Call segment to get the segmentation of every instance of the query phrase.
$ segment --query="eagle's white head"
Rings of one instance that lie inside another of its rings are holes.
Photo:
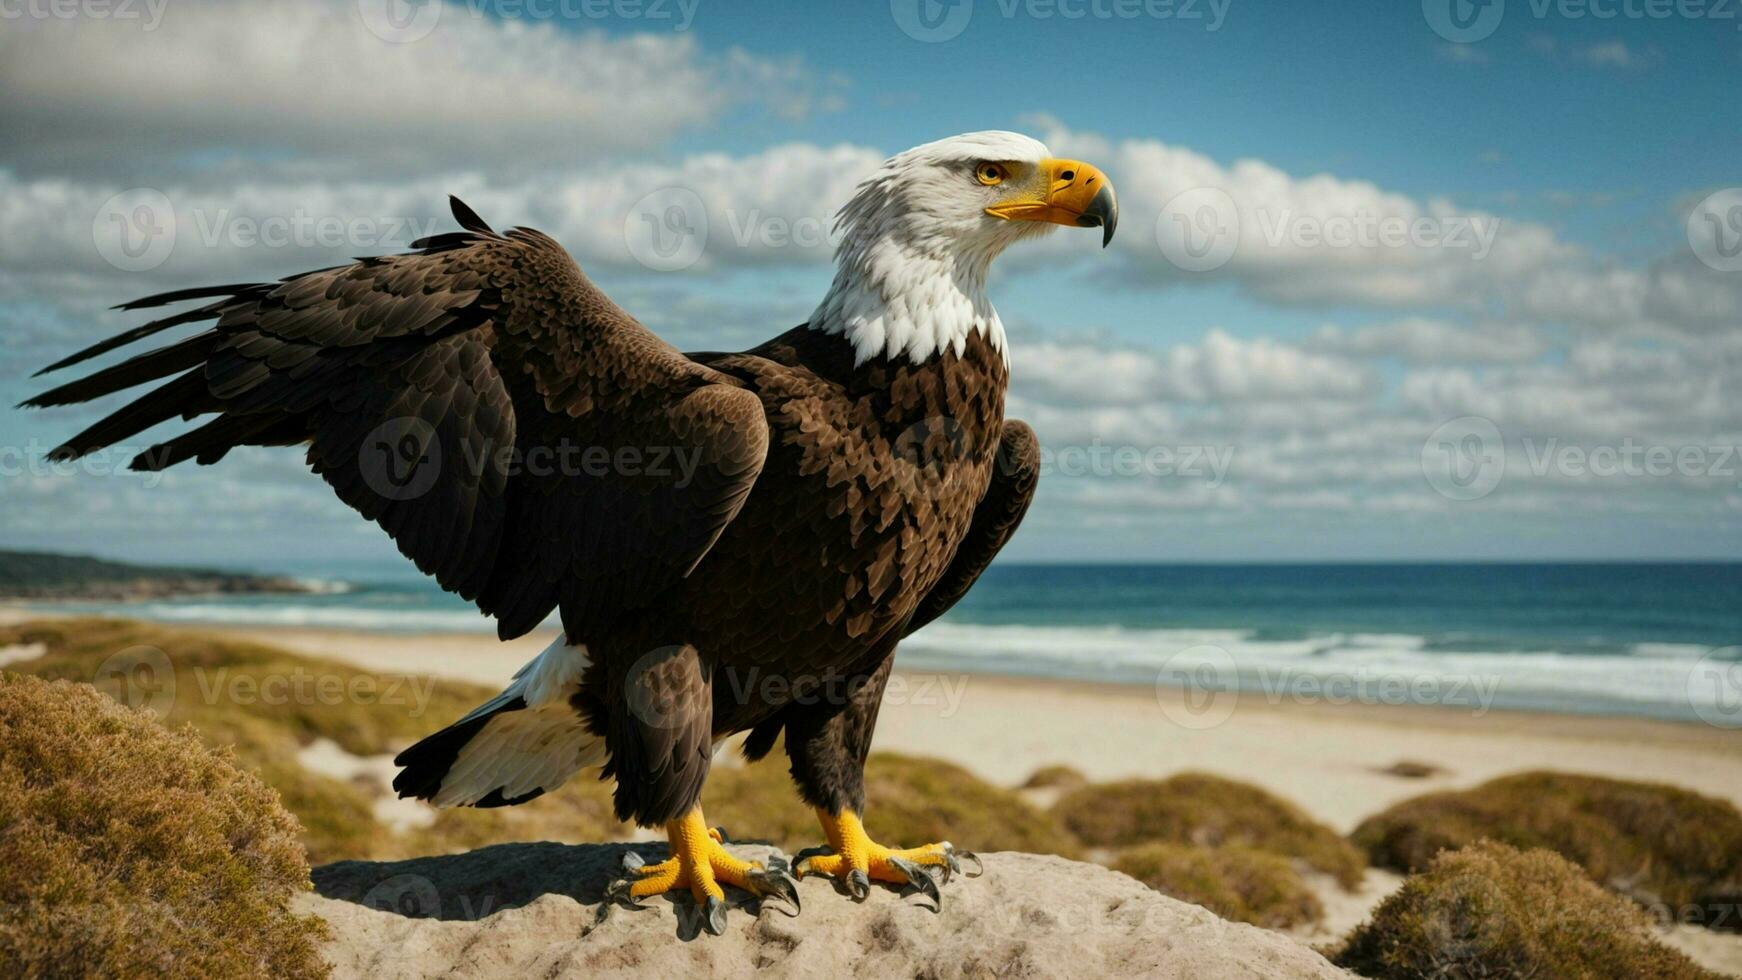
[[[990,262],[1013,242],[1044,233],[1059,224],[1103,228],[1103,245],[1111,240],[1118,216],[1113,186],[1097,168],[1081,161],[1053,158],[1043,143],[1015,132],[989,131],[956,136],[919,146],[890,158],[861,185],[837,217],[837,270],[831,288],[809,321],[813,328],[846,335],[861,362],[880,355],[923,361],[948,349],[960,353],[969,335],[981,330],[999,350],[1004,350],[1004,330],[984,291]]]

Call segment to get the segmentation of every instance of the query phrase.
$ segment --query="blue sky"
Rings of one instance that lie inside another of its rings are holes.
[[[1032,420],[1058,459],[1013,556],[1033,560],[1732,558],[1742,540],[1742,416],[1730,394],[1742,376],[1742,275],[1694,239],[1701,229],[1742,236],[1742,121],[1734,94],[1742,65],[1742,16],[1726,5],[1509,0],[1459,9],[1494,27],[1467,44],[1435,32],[1454,3],[1120,3],[1115,0],[988,0],[965,7],[918,0],[937,23],[966,23],[951,39],[927,43],[902,32],[917,4],[698,1],[685,31],[677,3],[571,5],[603,16],[544,17],[559,1],[473,0],[441,7],[426,35],[384,38],[376,27],[394,0],[275,5],[167,3],[151,25],[90,17],[0,20],[0,82],[8,91],[0,176],[0,395],[14,403],[37,389],[28,370],[133,321],[102,307],[175,285],[277,276],[405,244],[400,229],[441,221],[441,194],[458,190],[496,224],[531,223],[555,234],[614,297],[673,341],[691,348],[745,346],[801,320],[829,281],[828,249],[734,239],[731,228],[818,227],[880,156],[957,131],[1014,127],[1103,166],[1122,192],[1121,237],[1106,254],[1068,232],[999,262],[993,296],[1013,336],[1012,411]],[[37,457],[90,412],[0,413],[0,544],[252,565],[386,560],[391,548],[283,451],[247,453],[155,483],[108,472],[52,472]],[[710,223],[699,259],[675,271],[637,264],[627,230],[649,191],[693,190]],[[174,245],[148,269],[118,268],[103,228],[119,192],[156,191],[175,219]],[[1217,202],[1232,252],[1211,269],[1187,268],[1167,245],[1167,228]],[[1338,246],[1310,237],[1344,221],[1416,222],[1434,240]],[[365,221],[334,241],[298,232],[272,246],[233,233],[303,219]],[[1172,462],[1131,472],[1070,472],[1072,457],[1119,447]],[[1494,235],[1478,252],[1457,234]]]

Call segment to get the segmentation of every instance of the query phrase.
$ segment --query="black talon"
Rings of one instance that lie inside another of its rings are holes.
[[[720,837],[719,843],[723,845],[733,843],[729,835],[723,826],[715,826],[713,829]]]
[[[727,907],[721,899],[709,895],[703,908],[702,924],[704,929],[711,934],[718,936],[724,935],[727,918]]]
[[[826,845],[814,845],[800,850],[795,856],[795,862],[803,864],[807,859],[818,856],[825,856],[834,854],[833,849]]]
[[[971,873],[964,872],[964,876],[970,878],[976,878],[984,875],[984,866],[983,862],[978,855],[971,851],[962,851],[958,853],[962,859],[973,862],[975,866],[975,870]]]
[[[803,849],[799,851],[791,865],[791,869],[796,878],[802,878],[810,874],[814,873],[809,866],[810,859],[819,856],[833,855],[833,849],[820,845]]]
[[[848,891],[855,901],[864,901],[870,894],[870,883],[868,875],[865,870],[856,869],[851,871],[846,881]]]
[[[887,862],[906,876],[910,884],[923,894],[929,896],[937,907],[941,910],[941,894],[937,882],[925,868],[904,858],[890,857]]]
[[[961,865],[953,845],[943,842],[942,849],[945,859],[945,864],[940,866],[944,884],[949,883],[953,874],[961,874]]]
[[[756,887],[756,893],[760,899],[775,898],[790,904],[792,910],[789,914],[794,917],[802,913],[796,878],[780,869],[772,869],[765,871],[750,872],[747,879]]]
[[[628,907],[638,909],[643,907],[631,893],[634,882],[629,879],[620,879],[610,883],[605,890],[605,905],[619,902]]]

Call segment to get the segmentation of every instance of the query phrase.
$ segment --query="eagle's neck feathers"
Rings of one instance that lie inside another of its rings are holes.
[[[919,364],[948,350],[960,355],[971,333],[981,332],[998,351],[1005,353],[1005,337],[1000,318],[985,294],[985,264],[972,265],[931,256],[907,254],[899,248],[873,248],[862,262],[842,263],[829,290],[809,321],[814,329],[845,336],[853,346],[857,364],[881,355],[894,359],[905,357]]]
[[[857,364],[881,355],[921,363],[949,350],[959,355],[972,333],[980,332],[1007,359],[1003,326],[985,291],[990,262],[1017,236],[1003,234],[976,239],[952,233],[929,215],[910,188],[903,187],[897,171],[886,169],[865,182],[839,216],[838,227],[843,233],[837,252],[837,270],[830,288],[808,322],[812,329],[845,336],[854,348]]]

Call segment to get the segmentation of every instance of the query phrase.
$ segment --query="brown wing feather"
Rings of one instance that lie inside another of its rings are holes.
[[[196,298],[216,301],[107,340],[59,362],[66,366],[180,323],[216,320],[202,333],[39,395],[26,405],[71,404],[175,376],[53,451],[58,460],[95,452],[165,420],[216,413],[216,419],[140,453],[133,467],[156,470],[188,458],[212,463],[236,446],[309,442],[308,461],[345,502],[382,526],[419,568],[497,617],[504,639],[527,632],[558,606],[571,639],[578,643],[688,574],[741,506],[762,466],[769,435],[759,400],[734,381],[683,356],[610,302],[549,237],[524,228],[498,234],[456,200],[455,216],[466,229],[417,242],[415,253],[368,259],[271,283],[176,291],[126,304],[133,309]]]
[[[945,613],[967,593],[1016,530],[1030,505],[1039,478],[1040,446],[1032,429],[1021,420],[1005,420],[996,465],[986,493],[975,510],[970,527],[942,577],[920,603],[902,635],[909,635]]]

